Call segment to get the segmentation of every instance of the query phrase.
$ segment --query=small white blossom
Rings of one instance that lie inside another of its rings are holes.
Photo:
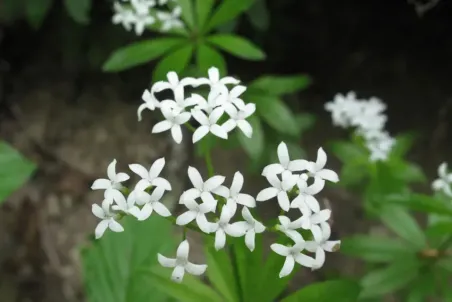
[[[314,180],[314,183],[308,186],[307,182],[308,176],[304,173],[298,178],[297,185],[299,189],[299,193],[297,197],[292,201],[291,206],[293,208],[299,208],[304,204],[310,208],[314,212],[320,212],[320,206],[318,201],[313,195],[319,193],[323,188],[324,182],[318,178]]]
[[[227,206],[223,206],[219,220],[211,225],[211,232],[215,232],[215,249],[218,250],[224,248],[226,241],[226,235],[234,237],[239,237],[244,235],[246,231],[237,224],[230,224],[230,220],[235,215],[235,211]]]
[[[127,8],[123,6],[120,3],[116,2],[114,4],[114,9],[115,13],[112,19],[113,24],[121,24],[127,31],[131,30],[132,26],[136,19],[136,17],[132,9]]]
[[[224,113],[224,108],[218,107],[212,111],[208,117],[200,110],[192,110],[192,116],[201,124],[196,130],[193,135],[193,143],[195,143],[201,139],[210,132],[214,135],[223,139],[228,139],[228,134],[222,127],[217,124],[218,121]]]
[[[226,103],[230,103],[235,105],[240,110],[242,110],[245,105],[244,101],[240,98],[239,97],[245,92],[247,88],[245,86],[241,85],[236,85],[238,86],[233,87],[229,92],[228,89],[224,90],[227,92],[226,95]]]
[[[294,175],[283,173],[282,176],[282,180],[279,179],[277,175],[271,174],[267,175],[266,177],[269,182],[272,186],[272,187],[264,189],[257,194],[256,201],[263,201],[271,199],[277,196],[278,203],[281,208],[285,211],[289,211],[290,205],[290,201],[288,196],[288,192],[292,190],[298,178]]]
[[[160,107],[160,103],[155,97],[153,94],[153,93],[146,89],[143,93],[142,98],[142,100],[145,102],[139,106],[137,114],[138,116],[138,120],[141,121],[142,117],[142,112],[144,109],[148,109],[152,111],[157,107],[157,108]]]
[[[237,204],[240,204],[244,206],[254,208],[256,205],[256,201],[252,196],[248,194],[240,193],[244,183],[244,176],[239,172],[235,172],[232,183],[230,189],[224,186],[219,187],[212,192],[223,197],[227,200],[227,204],[230,209],[235,213],[237,208]]]
[[[207,114],[211,114],[211,113],[216,107],[221,106],[225,103],[226,99],[225,95],[219,90],[211,90],[208,95],[208,99],[206,100],[205,98],[198,94],[194,94],[189,98],[192,102],[197,104],[194,109],[197,110],[202,110],[206,112]]]
[[[105,190],[105,197],[107,197],[112,190],[120,190],[122,187],[121,183],[128,180],[130,178],[128,174],[121,172],[116,174],[116,164],[117,162],[115,158],[109,165],[107,169],[107,175],[109,179],[103,179],[103,178],[95,180],[91,187],[92,190],[97,190],[101,189]]]
[[[264,232],[265,226],[260,222],[255,219],[254,218],[251,213],[247,207],[243,207],[242,212],[242,216],[246,221],[240,221],[232,224],[237,228],[243,233],[245,234],[245,244],[252,252],[255,248],[255,234]]]
[[[291,221],[289,217],[283,216],[279,216],[278,218],[280,223],[276,228],[285,234],[289,237],[294,239],[295,243],[303,240],[303,238],[301,234],[297,231],[296,230],[301,228],[303,221],[303,217],[301,217],[294,221]]]
[[[114,201],[116,204],[112,206],[112,210],[117,211],[121,211],[127,214],[129,214],[137,218],[139,218],[140,214],[140,209],[135,205],[135,201],[136,201],[133,194],[129,194],[127,201],[123,194],[119,191],[115,190],[116,191],[112,191],[111,196],[110,196]]]
[[[322,147],[318,149],[316,162],[309,162],[307,169],[309,172],[309,176],[311,176],[318,180],[322,185],[322,189],[326,180],[333,182],[338,182],[339,178],[336,172],[333,171],[328,169],[324,169],[325,166],[327,161],[327,156]]]
[[[237,110],[237,109],[234,105],[230,103],[226,103],[223,107],[227,113],[231,118],[223,124],[222,127],[226,132],[231,132],[234,128],[238,127],[247,137],[251,138],[253,133],[252,125],[245,119],[250,116],[255,112],[256,108],[255,104],[251,103],[245,105],[241,110]]]
[[[225,77],[220,79],[220,76],[218,68],[214,67],[210,67],[208,71],[208,78],[199,78],[198,80],[199,84],[207,84],[211,86],[211,89],[221,89],[226,85],[231,84],[236,85],[240,83],[240,81],[232,77]]]
[[[135,18],[135,32],[137,36],[141,36],[143,33],[147,25],[148,26],[149,26],[155,23],[155,21],[156,21],[154,17],[149,15],[136,15]]]
[[[186,270],[190,274],[198,276],[203,274],[207,268],[207,265],[200,265],[191,263],[188,259],[189,251],[189,244],[187,240],[185,240],[178,246],[176,258],[168,258],[158,253],[158,260],[160,264],[164,267],[170,268],[174,268],[171,279],[175,282],[181,283]]]
[[[201,175],[197,169],[193,167],[188,167],[188,175],[191,182],[194,187],[188,190],[183,193],[183,200],[194,200],[200,197],[204,202],[209,204],[212,208],[212,209],[216,207],[216,200],[213,204],[211,200],[214,200],[212,193],[222,185],[225,179],[225,176],[213,176],[208,179],[204,182]]]
[[[191,86],[196,87],[199,85],[199,81],[196,79],[191,77],[187,77],[180,80],[176,72],[171,71],[167,73],[167,81],[159,81],[153,84],[152,89],[155,93],[157,93],[167,89],[171,89],[174,94],[175,100],[179,100],[184,99],[184,86]]]
[[[181,17],[182,10],[180,6],[178,6],[173,9],[171,13],[161,11],[157,12],[157,18],[162,22],[162,26],[161,30],[165,32],[170,30],[174,28],[180,28],[184,26],[183,22],[180,19],[180,15]]]
[[[292,272],[296,262],[303,266],[311,268],[314,264],[314,259],[302,253],[301,253],[305,248],[305,242],[302,238],[301,240],[296,242],[295,245],[290,247],[279,244],[272,244],[271,249],[276,253],[286,258],[285,262],[281,271],[279,275],[280,278],[287,276]]]
[[[165,120],[158,123],[152,128],[152,133],[158,133],[166,131],[171,129],[171,133],[173,138],[176,143],[180,144],[183,136],[182,133],[181,125],[187,122],[191,117],[190,112],[180,112],[179,110],[173,109],[166,107],[161,107],[161,111],[165,118]]]
[[[150,169],[148,170],[143,166],[139,164],[132,164],[128,167],[135,173],[142,178],[136,185],[135,189],[143,191],[147,189],[148,187],[152,186],[159,187],[165,190],[169,191],[172,189],[170,184],[168,180],[159,176],[165,165],[165,158],[160,158],[155,161],[152,165]]]
[[[452,173],[448,173],[448,167],[446,162],[444,162],[439,165],[438,170],[438,174],[439,178],[433,181],[432,184],[432,189],[435,191],[439,191],[443,193],[447,196],[452,197],[452,191],[451,187],[452,183]]]
[[[98,239],[102,237],[107,228],[114,232],[123,232],[124,230],[122,226],[114,219],[115,215],[110,209],[111,200],[105,199],[102,203],[102,207],[96,204],[92,204],[92,213],[97,217],[101,219],[101,220],[98,224],[95,229],[95,238]]]
[[[325,261],[325,251],[329,252],[333,252],[339,250],[341,241],[339,240],[334,241],[330,241],[329,239],[331,235],[331,228],[329,224],[324,222],[319,225],[313,226],[312,231],[314,237],[314,241],[306,241],[305,249],[311,252],[315,253],[315,261],[312,267],[314,269],[318,269],[322,267]]]
[[[350,120],[350,116],[354,116],[358,114],[361,110],[361,106],[359,102],[356,98],[356,94],[353,92],[349,92],[347,95],[337,94],[332,102],[325,103],[325,110],[331,112],[332,116],[333,123],[335,126],[339,126],[344,128],[349,127],[351,122]]]
[[[150,216],[154,210],[158,215],[163,217],[167,217],[171,216],[171,214],[167,207],[160,201],[163,196],[165,191],[162,187],[156,187],[152,194],[142,191],[136,190],[131,193],[131,196],[133,193],[133,197],[138,205],[143,206],[140,211],[138,215],[136,216],[140,221],[145,220],[150,217]]]
[[[326,222],[330,219],[331,215],[331,210],[327,209],[324,209],[313,213],[311,209],[306,204],[302,203],[298,203],[293,206],[294,208],[298,208],[302,214],[302,216],[297,223],[301,223],[301,227],[306,230],[311,230],[313,226]]]
[[[287,146],[283,141],[278,145],[277,152],[278,158],[281,163],[273,164],[268,165],[264,168],[262,174],[263,176],[274,175],[282,173],[286,171],[291,172],[305,170],[309,163],[305,160],[295,160],[291,161],[289,155]]]
[[[194,200],[184,200],[184,204],[189,210],[177,217],[176,222],[177,225],[183,226],[188,224],[195,220],[200,230],[206,233],[212,233],[212,223],[208,222],[205,214],[212,211],[211,205],[206,203],[200,204],[202,205],[197,204]]]

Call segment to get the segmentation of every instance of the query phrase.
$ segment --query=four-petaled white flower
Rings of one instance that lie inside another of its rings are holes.
[[[190,263],[188,259],[189,251],[189,244],[187,240],[182,241],[177,250],[176,258],[168,258],[158,253],[158,260],[160,264],[164,267],[170,268],[174,268],[171,278],[174,282],[181,282],[186,271],[190,274],[198,276],[203,274],[207,268],[207,265],[202,265]]]
[[[210,132],[214,135],[223,139],[228,139],[228,134],[220,125],[216,124],[223,114],[225,110],[221,107],[217,107],[212,111],[208,117],[200,110],[192,110],[192,116],[201,124],[196,130],[193,135],[193,143],[195,143],[201,139]]]
[[[157,12],[157,18],[162,22],[162,26],[161,30],[165,32],[170,30],[174,28],[180,28],[184,26],[184,25],[180,19],[181,14],[182,10],[180,6],[178,6],[173,9],[171,13],[163,12],[164,11]]]
[[[226,95],[226,100],[224,100],[228,103],[234,104],[240,111],[245,105],[244,101],[240,98],[239,97],[245,92],[247,88],[245,86],[241,85],[236,85],[238,86],[233,87],[229,92],[228,89],[224,90]]]
[[[307,182],[308,176],[305,174],[301,174],[297,181],[297,185],[299,189],[299,193],[297,197],[292,201],[291,206],[293,208],[298,208],[303,206],[303,204],[309,207],[312,211],[316,213],[320,211],[320,205],[316,198],[312,195],[319,193],[323,188],[324,182],[318,178],[314,180],[314,183],[308,186]]]
[[[122,24],[122,25],[127,31],[131,30],[132,26],[136,19],[134,12],[130,9],[122,6],[120,3],[116,2],[114,4],[114,9],[115,13],[112,19],[113,24]]]
[[[225,245],[226,241],[226,235],[234,237],[239,237],[244,235],[246,231],[237,224],[230,224],[230,219],[235,215],[235,211],[227,206],[227,205],[223,206],[219,220],[215,223],[211,223],[211,232],[215,232],[215,249],[218,250],[222,249]]]
[[[438,170],[438,174],[439,178],[433,181],[432,184],[432,189],[435,191],[439,191],[443,192],[446,196],[452,197],[452,191],[451,187],[452,183],[452,173],[448,173],[447,163],[445,162],[444,162],[439,165]]]
[[[194,200],[200,196],[204,203],[208,203],[213,207],[212,200],[214,200],[212,193],[222,185],[225,179],[225,176],[213,176],[208,179],[204,182],[201,175],[197,169],[193,167],[188,167],[188,175],[191,182],[194,187],[188,190],[183,193],[185,200]],[[214,205],[216,208],[216,201]]]
[[[158,133],[166,131],[171,129],[171,133],[173,138],[176,143],[181,143],[183,137],[182,132],[181,125],[185,123],[189,120],[191,116],[189,112],[181,112],[176,109],[172,109],[168,107],[161,107],[161,111],[165,118],[165,120],[158,123],[152,128],[152,133]]]
[[[189,99],[194,103],[198,105],[193,109],[198,110],[202,110],[209,114],[213,111],[216,107],[224,105],[226,98],[224,94],[219,90],[211,90],[208,95],[207,101],[205,98],[198,94],[192,94],[190,98]]]
[[[136,35],[141,36],[144,31],[146,27],[146,26],[154,24],[156,20],[155,19],[153,16],[147,15],[136,15],[135,18],[135,31]]]
[[[328,169],[324,169],[325,166],[327,161],[327,156],[322,147],[318,149],[316,162],[309,162],[307,169],[309,172],[309,176],[313,177],[321,183],[323,189],[326,180],[333,182],[338,182],[339,178],[336,172],[333,171]]]
[[[228,132],[232,131],[234,128],[238,127],[247,137],[251,138],[253,131],[252,127],[246,119],[254,113],[256,109],[255,104],[251,103],[246,104],[242,109],[238,110],[234,105],[230,103],[226,103],[223,107],[230,117],[231,118],[222,125],[222,126],[225,131]]]
[[[167,73],[167,81],[159,81],[153,84],[152,89],[155,93],[157,93],[167,89],[171,89],[173,91],[175,100],[180,100],[184,98],[184,86],[191,86],[195,87],[199,85],[198,80],[191,77],[187,77],[180,80],[176,72],[171,71]]]
[[[123,232],[124,230],[122,226],[115,220],[115,214],[110,211],[111,200],[105,199],[102,203],[102,207],[96,204],[92,204],[92,213],[97,217],[101,219],[101,220],[98,224],[95,229],[95,238],[98,239],[102,237],[107,228],[108,228],[114,232]]]
[[[297,231],[296,230],[301,228],[303,221],[303,217],[301,217],[294,221],[291,221],[289,217],[283,216],[279,216],[278,218],[280,223],[276,228],[291,238],[296,242],[302,241],[303,239],[302,235]]]
[[[151,186],[160,187],[165,190],[169,191],[172,189],[169,181],[159,176],[165,165],[165,158],[160,158],[155,161],[152,165],[150,169],[148,170],[143,166],[139,164],[132,164],[128,167],[135,173],[142,178],[136,185],[135,189],[143,191],[147,189],[147,188]]]
[[[206,203],[200,204],[202,205],[197,204],[194,200],[185,200],[184,203],[188,210],[177,217],[176,222],[177,225],[183,226],[188,224],[195,220],[200,230],[206,233],[212,233],[212,223],[209,222],[206,217],[206,213],[211,212],[212,210],[211,205]]]
[[[288,192],[292,190],[297,180],[297,176],[285,173],[283,172],[281,181],[276,174],[270,174],[266,176],[267,180],[273,186],[262,190],[259,192],[256,198],[257,201],[263,201],[271,199],[277,196],[278,203],[281,208],[282,209],[287,212],[290,208],[290,202]]]
[[[235,172],[232,183],[230,189],[224,186],[219,187],[212,192],[223,197],[226,199],[228,207],[235,213],[237,208],[237,204],[240,204],[244,206],[254,208],[256,205],[255,199],[251,195],[243,193],[240,193],[244,183],[244,176],[239,172]]]
[[[242,216],[246,221],[241,221],[234,223],[235,226],[242,230],[243,233],[245,233],[245,243],[248,248],[253,251],[255,247],[255,234],[263,233],[266,227],[260,222],[255,219],[254,218],[251,213],[247,207],[243,207],[242,212]]]
[[[282,256],[286,257],[286,259],[282,269],[279,275],[280,278],[284,277],[290,274],[293,270],[295,263],[296,262],[303,266],[311,268],[314,264],[314,259],[302,253],[301,253],[305,248],[306,242],[302,239],[296,242],[293,246],[290,247],[279,244],[272,244],[271,249],[276,253]]]
[[[318,269],[322,267],[325,261],[325,251],[330,252],[334,252],[339,250],[341,241],[340,240],[330,241],[329,239],[331,235],[331,228],[329,224],[324,222],[319,225],[313,226],[312,230],[314,241],[306,241],[305,249],[311,252],[315,253],[315,262],[311,269]]]
[[[321,223],[326,222],[330,219],[331,215],[331,210],[329,209],[324,209],[313,213],[309,206],[304,203],[302,203],[294,205],[294,208],[298,208],[303,216],[299,219],[300,224],[301,222],[301,227],[306,230],[312,230],[312,227]]]
[[[141,121],[142,117],[142,112],[144,109],[148,109],[152,111],[156,108],[160,107],[160,103],[156,98],[153,93],[153,92],[147,89],[143,92],[142,99],[145,102],[139,106],[137,113],[138,117],[138,121]]]
[[[289,155],[287,146],[283,141],[278,145],[277,152],[278,158],[281,163],[270,164],[264,168],[262,174],[263,176],[274,175],[282,173],[286,171],[291,172],[305,170],[309,166],[307,161],[299,159],[300,160],[295,160],[291,161]]]
[[[124,195],[119,191],[115,190],[113,191],[112,191],[110,196],[115,203],[117,203],[111,206],[112,210],[117,211],[121,211],[125,213],[125,214],[129,214],[137,218],[138,219],[140,215],[140,210],[135,204],[136,198],[135,200],[133,192],[127,197],[127,201]]]
[[[160,201],[163,196],[165,191],[162,187],[158,187],[150,194],[144,191],[135,190],[130,194],[132,195],[133,193],[135,201],[137,205],[143,206],[140,211],[138,215],[136,216],[140,221],[148,219],[154,210],[158,214],[163,217],[167,217],[171,216],[171,214],[167,207]]]
[[[109,179],[103,179],[103,178],[95,180],[91,187],[92,190],[97,190],[101,189],[105,190],[105,197],[107,198],[109,194],[113,190],[120,190],[122,187],[121,182],[127,181],[131,177],[125,173],[121,172],[116,174],[116,164],[117,162],[115,158],[108,166],[107,171],[107,175]]]
[[[218,68],[214,67],[212,67],[208,69],[208,78],[202,78],[198,79],[199,84],[207,84],[211,86],[211,89],[223,89],[224,86],[230,84],[236,85],[240,83],[240,81],[232,77],[228,76],[220,79],[220,76]]]

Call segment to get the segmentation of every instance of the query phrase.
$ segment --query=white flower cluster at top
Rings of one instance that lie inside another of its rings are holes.
[[[129,31],[134,27],[135,33],[140,36],[144,31],[146,27],[154,24],[160,22],[161,27],[160,28],[161,31],[168,31],[174,28],[179,28],[184,26],[180,18],[182,12],[181,7],[177,5],[170,11],[162,9],[170,2],[177,2],[177,0],[122,0],[124,1],[114,3],[114,9],[115,13],[111,21],[115,24],[122,24],[125,29]]]
[[[321,268],[325,261],[325,252],[337,251],[341,241],[330,241],[331,229],[328,221],[331,215],[331,210],[321,208],[316,196],[324,187],[326,181],[338,182],[338,175],[333,171],[325,168],[327,157],[323,149],[319,148],[316,161],[312,162],[300,159],[291,160],[285,143],[281,141],[277,151],[279,162],[266,166],[261,174],[270,182],[270,187],[262,190],[256,198],[243,192],[244,178],[240,171],[234,174],[230,186],[225,186],[225,176],[213,175],[205,179],[195,167],[188,167],[188,176],[193,187],[180,194],[179,203],[187,209],[175,219],[161,201],[164,194],[172,189],[171,184],[160,175],[165,165],[165,159],[161,158],[155,161],[149,169],[138,164],[129,165],[130,170],[141,178],[132,190],[122,184],[129,179],[129,174],[116,172],[116,160],[110,163],[107,170],[108,179],[97,179],[92,186],[93,190],[104,190],[104,199],[101,206],[93,204],[92,213],[101,220],[95,230],[95,238],[100,238],[108,228],[116,233],[124,230],[118,220],[127,214],[141,221],[150,217],[153,212],[168,219],[185,228],[193,229],[214,236],[214,244],[216,251],[224,248],[228,237],[244,237],[245,244],[250,251],[254,251],[256,234],[262,233],[266,230],[286,235],[293,243],[290,247],[277,243],[271,245],[271,249],[276,253],[286,258],[279,277],[290,275],[296,263],[314,269]],[[142,110],[159,108],[166,119],[154,126],[154,133],[171,129],[173,138],[179,143],[182,139],[181,125],[186,123],[192,115],[202,125],[194,131],[193,141],[196,142],[209,132],[226,139],[227,133],[236,126],[251,137],[252,130],[245,118],[254,112],[254,104],[246,104],[238,97],[247,89],[242,86],[235,86],[230,92],[226,85],[232,84],[237,85],[238,81],[229,77],[220,79],[217,68],[210,68],[208,78],[186,78],[179,80],[176,73],[168,73],[168,82],[156,82],[150,91],[145,91],[144,96],[145,103],[141,105],[138,114],[140,119]],[[181,282],[185,273],[200,275],[207,269],[207,265],[191,263],[188,259],[189,249],[189,241],[185,238],[179,245],[175,258],[168,258],[158,253],[158,261],[162,266],[173,268],[172,281]],[[278,226],[266,226],[254,218],[252,212],[258,202],[261,202],[276,198],[281,210]],[[187,98],[184,97],[184,87],[189,85],[195,87],[204,84],[210,85],[211,91],[207,100],[196,93]],[[154,92],[159,92],[165,89],[172,89],[175,99],[159,101],[154,97]],[[229,118],[221,127],[215,123],[224,111],[228,112]],[[281,214],[293,209],[300,215],[293,221]],[[311,232],[309,238],[301,234],[302,230]],[[241,218],[236,218],[240,208]],[[192,107],[190,111],[186,107]]]
[[[437,192],[441,192],[445,195],[449,197],[452,197],[452,173],[448,173],[448,167],[446,162],[442,162],[438,168],[438,174],[439,178],[432,182],[432,189]]]
[[[357,99],[355,92],[349,92],[347,95],[337,94],[332,101],[325,104],[325,109],[330,112],[332,116],[333,124],[344,128],[352,127],[356,127],[357,134],[361,136],[365,139],[366,146],[370,152],[370,160],[375,161],[382,160],[386,160],[392,148],[395,143],[395,139],[391,137],[385,129],[385,124],[388,118],[384,113],[386,106],[379,98],[372,97],[368,100]]]

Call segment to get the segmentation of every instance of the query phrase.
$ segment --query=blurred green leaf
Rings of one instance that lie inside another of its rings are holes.
[[[407,134],[400,135],[396,137],[396,142],[392,149],[391,148],[391,152],[390,156],[396,158],[403,158],[413,146],[415,141],[416,135],[412,133],[405,133]]]
[[[270,20],[269,12],[267,7],[266,0],[255,0],[255,2],[247,12],[246,12],[251,24],[257,29],[261,31],[265,31],[267,30],[269,26]]]
[[[426,182],[427,179],[422,170],[417,164],[407,162],[397,161],[389,161],[388,163],[395,178],[399,179],[407,183],[417,182],[422,183]]]
[[[388,238],[365,235],[356,235],[348,238],[342,239],[341,246],[341,252],[345,254],[359,258],[369,262],[391,262],[399,258],[413,255],[416,253],[411,247],[396,239],[392,239]]]
[[[179,46],[183,45],[187,40],[183,38],[154,38],[151,40],[137,42],[119,49],[114,52],[103,65],[103,71],[108,72],[116,72],[131,68],[148,62],[157,58]]]
[[[426,195],[420,194],[404,194],[400,195],[394,194],[385,197],[385,203],[390,203],[395,205],[399,205],[416,211],[427,212],[425,213],[444,215],[452,216],[452,204],[445,202],[441,199]]]
[[[18,152],[8,144],[0,141],[0,204],[5,201],[6,198],[16,190],[20,188],[25,183],[36,168],[36,166],[32,162],[25,158]]]
[[[259,78],[253,81],[249,86],[249,90],[256,90],[264,93],[273,95],[278,96],[286,94],[290,94],[306,88],[311,84],[311,78],[306,75],[301,74],[297,75],[285,76],[270,75],[266,75]]]
[[[177,0],[177,4],[181,7],[182,11],[182,18],[188,26],[188,27],[192,29],[195,28],[195,24],[194,9],[193,5],[192,0]]]
[[[360,161],[363,162],[367,162],[368,154],[365,149],[355,144],[350,142],[341,141],[337,141],[329,144],[332,151],[343,163]]]
[[[90,13],[92,2],[91,0],[64,0],[64,3],[67,11],[74,21],[78,22],[77,23],[85,25],[89,23],[90,19]]]
[[[369,176],[368,173],[369,173],[367,163],[358,161],[359,162],[348,162],[344,163],[341,169],[340,176],[340,184],[346,187],[348,186],[352,186],[360,184],[367,180]]]
[[[265,142],[265,138],[261,123],[258,117],[253,115],[246,120],[251,124],[253,131],[251,139],[246,136],[240,131],[238,135],[239,140],[241,145],[249,156],[253,159],[258,159],[261,155],[264,150]]]
[[[237,18],[241,13],[245,11],[252,6],[255,0],[223,0],[219,6],[214,12],[212,17],[207,24],[206,30],[209,31],[220,25]]]
[[[49,11],[52,6],[53,0],[26,0],[26,5],[25,7],[26,11],[27,19],[30,24],[34,29],[38,29],[42,24]],[[17,1],[19,0],[14,0]]]
[[[285,298],[280,301],[283,302],[299,302],[303,301],[328,302],[348,302],[357,301],[358,296],[360,292],[360,286],[356,282],[345,280],[330,280],[332,281],[327,281],[315,283],[307,286]]]
[[[387,206],[382,208],[380,213],[380,217],[383,223],[390,229],[395,233],[418,249],[424,248],[427,245],[425,235],[414,218],[409,214],[407,210],[401,207],[395,206]]]
[[[360,298],[368,298],[379,297],[386,294],[394,292],[405,287],[418,276],[418,272],[420,264],[415,257],[407,257],[406,258],[400,259],[384,268],[375,270],[364,276],[361,280],[361,285],[363,289],[360,295]]]
[[[193,54],[193,45],[187,45],[165,56],[157,65],[154,70],[153,74],[153,78],[152,78],[154,82],[165,79],[168,72],[173,71],[180,74],[186,69],[189,64]]]
[[[196,0],[197,25],[200,32],[204,32],[205,28],[206,28],[206,24],[212,11],[212,10],[215,0]]]
[[[436,286],[435,281],[436,277],[432,271],[428,271],[419,275],[419,277],[415,280],[410,288],[410,292],[407,299],[407,302],[420,302],[429,301],[428,297],[432,294],[434,294]]]
[[[428,228],[426,232],[429,236],[436,237],[448,235],[452,234],[452,221],[440,221],[436,223],[435,223]]]
[[[217,292],[210,287],[206,285],[200,280],[189,274],[185,274],[182,283],[176,283],[171,280],[169,274],[171,269],[160,267],[155,267],[151,269],[151,274],[148,274],[149,282],[153,287],[178,301],[185,302],[198,302],[202,301],[223,302],[224,300]],[[168,299],[162,300],[158,300],[149,296],[140,301],[136,300],[129,300],[126,302],[157,301],[168,301]]]
[[[207,74],[208,69],[212,67],[216,67],[219,69],[220,75],[227,75],[227,68],[226,63],[222,54],[210,46],[205,44],[201,44],[197,49],[197,59],[198,67],[199,71],[203,73],[203,74]]]
[[[299,136],[299,130],[295,116],[293,115],[291,111],[285,103],[277,97],[261,95],[247,94],[247,100],[251,102],[256,103],[256,107],[258,114],[262,117],[265,122],[273,128],[281,133],[286,134],[293,136]]]
[[[207,37],[207,41],[213,44],[223,50],[235,56],[248,60],[262,60],[266,57],[264,52],[258,47],[248,40],[239,36],[234,35],[230,34],[218,34]]]
[[[154,282],[149,282],[149,269],[155,266],[160,266],[157,262],[157,253],[165,253],[170,248],[174,248],[171,231],[171,223],[158,216],[153,216],[149,219],[141,222],[131,217],[125,217],[121,222],[126,230],[121,233],[114,233],[108,230],[100,240],[96,240],[91,247],[86,248],[82,254],[82,260],[84,272],[84,280],[88,301],[95,302],[165,301],[166,295],[156,287]],[[166,269],[170,275],[170,269]],[[168,275],[167,279],[171,282]]]
[[[310,129],[315,123],[316,118],[315,117],[313,114],[307,113],[297,113],[299,114],[295,114],[295,119],[297,123],[299,131],[300,135],[301,134]]]

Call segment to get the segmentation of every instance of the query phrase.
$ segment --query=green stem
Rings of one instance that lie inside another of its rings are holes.
[[[243,291],[241,285],[241,281],[240,277],[239,266],[237,256],[234,249],[234,245],[230,245],[229,247],[229,251],[232,264],[234,279],[236,283],[238,298],[238,302],[242,302],[243,300]]]
[[[205,160],[208,172],[209,177],[215,176],[214,175],[214,170],[212,162],[212,158],[211,157],[210,151],[207,151],[205,155]]]
[[[188,129],[192,132],[194,133],[196,130],[191,124],[187,123],[185,123],[185,125],[187,128]]]

